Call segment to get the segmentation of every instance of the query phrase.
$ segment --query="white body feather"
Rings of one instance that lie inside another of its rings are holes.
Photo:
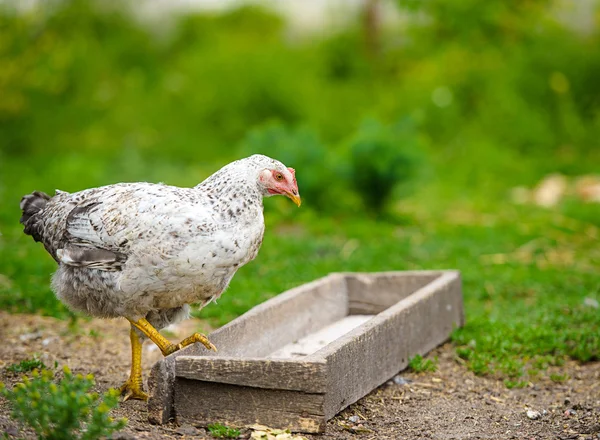
[[[269,167],[288,172],[283,164],[267,157],[256,155],[227,165],[194,189],[147,183],[119,184],[72,193],[57,192],[40,213],[36,226],[46,248],[60,264],[51,284],[58,297],[70,307],[96,316],[109,317],[124,316],[134,319],[142,317],[154,318],[154,325],[160,327],[186,316],[190,303],[205,304],[223,292],[238,269],[255,258],[262,242],[264,227],[262,197],[268,195],[257,183],[260,172]]]

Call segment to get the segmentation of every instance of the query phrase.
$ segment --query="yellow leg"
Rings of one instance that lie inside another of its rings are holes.
[[[217,351],[215,346],[210,342],[206,336],[199,333],[195,333],[177,344],[174,344],[169,341],[163,336],[144,318],[139,319],[138,321],[134,321],[128,318],[131,324],[141,331],[145,335],[156,344],[164,356],[169,355],[178,350],[193,343],[198,342],[202,343],[207,349]]]
[[[130,399],[147,400],[149,396],[143,391],[142,370],[142,343],[133,326],[132,325],[130,332],[130,336],[132,351],[132,361],[130,377],[128,379],[120,388],[120,391],[124,396],[123,402]]]

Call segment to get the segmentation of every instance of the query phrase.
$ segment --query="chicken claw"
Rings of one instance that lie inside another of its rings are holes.
[[[178,345],[178,349],[180,349],[187,346],[197,342],[201,343],[208,349],[217,352],[217,348],[211,343],[205,335],[199,333],[195,333],[181,341]]]
[[[122,396],[123,394],[123,402],[124,402],[130,399],[147,401],[149,396],[142,390],[141,385],[134,382],[130,377],[119,389]]]

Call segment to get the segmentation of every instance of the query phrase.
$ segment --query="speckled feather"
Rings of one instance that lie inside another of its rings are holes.
[[[42,193],[34,193],[22,199],[24,231],[42,243],[60,266],[52,278],[52,286],[58,298],[71,308],[96,316],[105,317],[125,316],[134,319],[146,316],[158,329],[186,317],[191,303],[205,304],[221,295],[238,269],[256,257],[263,239],[264,225],[262,198],[270,194],[259,184],[259,174],[266,169],[274,169],[293,179],[290,171],[281,163],[265,156],[255,155],[227,165],[194,188],[182,188],[152,183],[124,183],[90,189],[71,194],[59,190],[52,199]]]

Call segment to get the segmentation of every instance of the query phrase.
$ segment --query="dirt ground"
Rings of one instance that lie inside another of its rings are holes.
[[[583,366],[570,362],[560,372],[567,372],[570,378],[561,384],[545,380],[521,389],[508,390],[500,380],[475,376],[457,361],[450,345],[438,348],[432,355],[439,357],[439,369],[437,373],[417,374],[404,371],[395,378],[345,410],[329,422],[325,435],[304,436],[309,439],[484,439],[600,439],[600,362]],[[76,328],[69,329],[68,322],[33,315],[11,315],[0,311],[0,380],[10,386],[19,380],[19,376],[7,371],[5,367],[37,354],[49,366],[67,364],[76,373],[93,373],[96,377],[98,391],[119,386],[128,376],[130,357],[128,325],[124,320],[80,322]],[[202,428],[189,425],[179,426],[174,423],[164,426],[153,426],[148,423],[145,402],[130,401],[122,404],[115,415],[129,418],[128,426],[113,438],[126,440],[135,439],[194,439],[213,438]],[[31,433],[21,431],[9,417],[7,403],[0,399],[0,433],[4,432],[11,438],[35,438]],[[207,324],[191,320],[167,335],[176,341],[200,327],[206,330]],[[160,352],[147,342],[144,347],[144,373],[146,378],[151,365],[160,358]],[[527,415],[527,410],[538,411],[540,418],[531,420]],[[251,431],[242,429],[241,438],[248,438]]]

